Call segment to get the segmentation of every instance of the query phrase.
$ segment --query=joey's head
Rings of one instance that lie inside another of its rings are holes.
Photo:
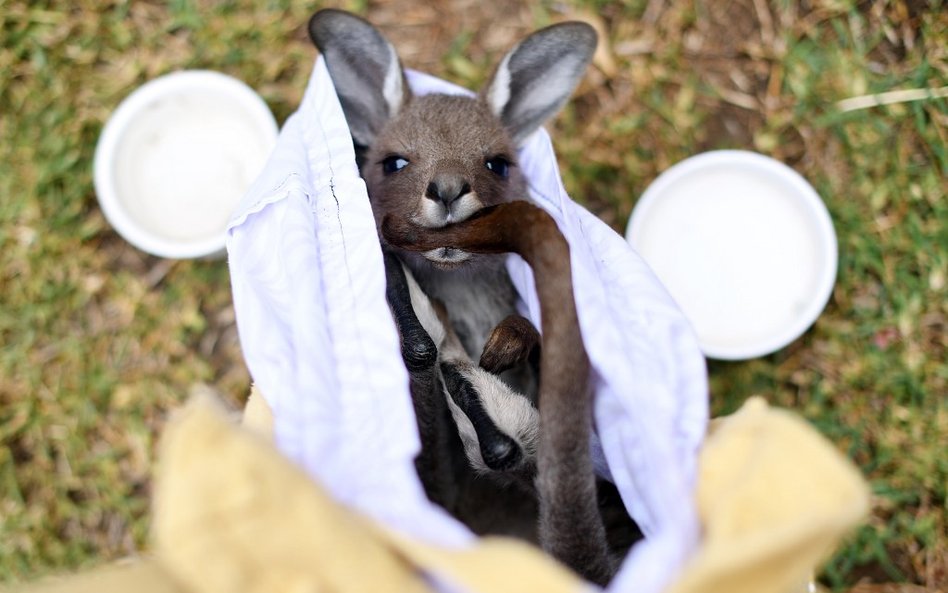
[[[388,214],[430,229],[464,220],[485,206],[527,198],[526,182],[517,163],[517,148],[562,107],[581,78],[593,54],[597,39],[593,28],[578,21],[554,25],[525,38],[504,57],[483,89],[475,97],[438,94],[413,96],[395,50],[375,28],[363,19],[342,11],[329,9],[316,12],[309,24],[310,35],[324,56],[356,145],[365,150],[361,166],[377,224]],[[436,249],[423,254],[434,266],[451,269],[474,257],[460,250]]]

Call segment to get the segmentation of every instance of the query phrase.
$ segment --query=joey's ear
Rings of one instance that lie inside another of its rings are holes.
[[[352,134],[357,144],[369,146],[386,121],[397,113],[409,97],[409,92],[399,60],[393,47],[371,24],[352,14],[340,10],[326,9],[316,13],[309,22],[309,35],[324,57],[342,106]]]
[[[503,58],[482,94],[491,109],[501,120],[518,146],[533,132],[562,107],[582,77],[594,53],[597,42],[597,34],[591,26],[580,22],[567,22],[545,28],[527,37]]]

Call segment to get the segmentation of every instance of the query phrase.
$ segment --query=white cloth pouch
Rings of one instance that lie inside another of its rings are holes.
[[[441,546],[469,546],[475,536],[426,497],[413,465],[420,444],[396,330],[386,302],[382,255],[364,183],[358,173],[350,134],[326,66],[318,58],[300,107],[285,123],[272,156],[229,223],[227,245],[237,320],[244,355],[252,376],[273,410],[276,445],[342,502],[394,530]],[[551,214],[570,244],[575,298],[595,388],[596,470],[616,483],[628,510],[646,536],[631,551],[608,590],[659,593],[670,583],[698,544],[699,528],[693,502],[697,455],[707,424],[707,381],[704,360],[688,322],[645,263],[617,233],[572,200],[564,191],[549,136],[541,129],[522,148],[517,159],[528,180],[531,200]],[[518,256],[508,256],[508,271],[522,299],[522,312],[539,327],[539,309],[530,268]],[[469,92],[429,76],[409,71],[409,83],[416,94]]]

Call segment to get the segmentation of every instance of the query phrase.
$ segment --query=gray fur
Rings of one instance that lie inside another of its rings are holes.
[[[316,13],[309,23],[309,32],[312,40],[324,55],[335,86],[348,120],[351,132],[356,142],[364,146],[370,145],[386,121],[395,116],[408,95],[407,85],[395,50],[376,29],[361,19],[347,12],[329,9]]]
[[[519,145],[563,106],[583,75],[597,45],[597,34],[588,24],[577,22],[568,22],[552,26],[530,36],[517,46],[501,61],[483,95],[507,128],[515,144]]]

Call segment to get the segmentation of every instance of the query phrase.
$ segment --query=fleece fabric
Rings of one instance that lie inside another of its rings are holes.
[[[594,589],[530,545],[503,538],[484,538],[460,548],[436,545],[392,530],[341,503],[272,445],[273,418],[265,400],[255,393],[247,407],[242,428],[213,397],[201,394],[175,416],[162,439],[155,482],[151,554],[69,577],[0,590],[10,593],[223,593],[322,592],[349,593],[463,591],[473,593],[588,593]],[[697,505],[704,535],[694,555],[673,576],[664,593],[814,593],[809,577],[821,557],[868,512],[869,490],[850,462],[800,417],[752,399],[735,415],[717,421],[699,457],[699,480],[694,496],[678,503]],[[611,591],[639,593],[634,584],[611,584]]]

